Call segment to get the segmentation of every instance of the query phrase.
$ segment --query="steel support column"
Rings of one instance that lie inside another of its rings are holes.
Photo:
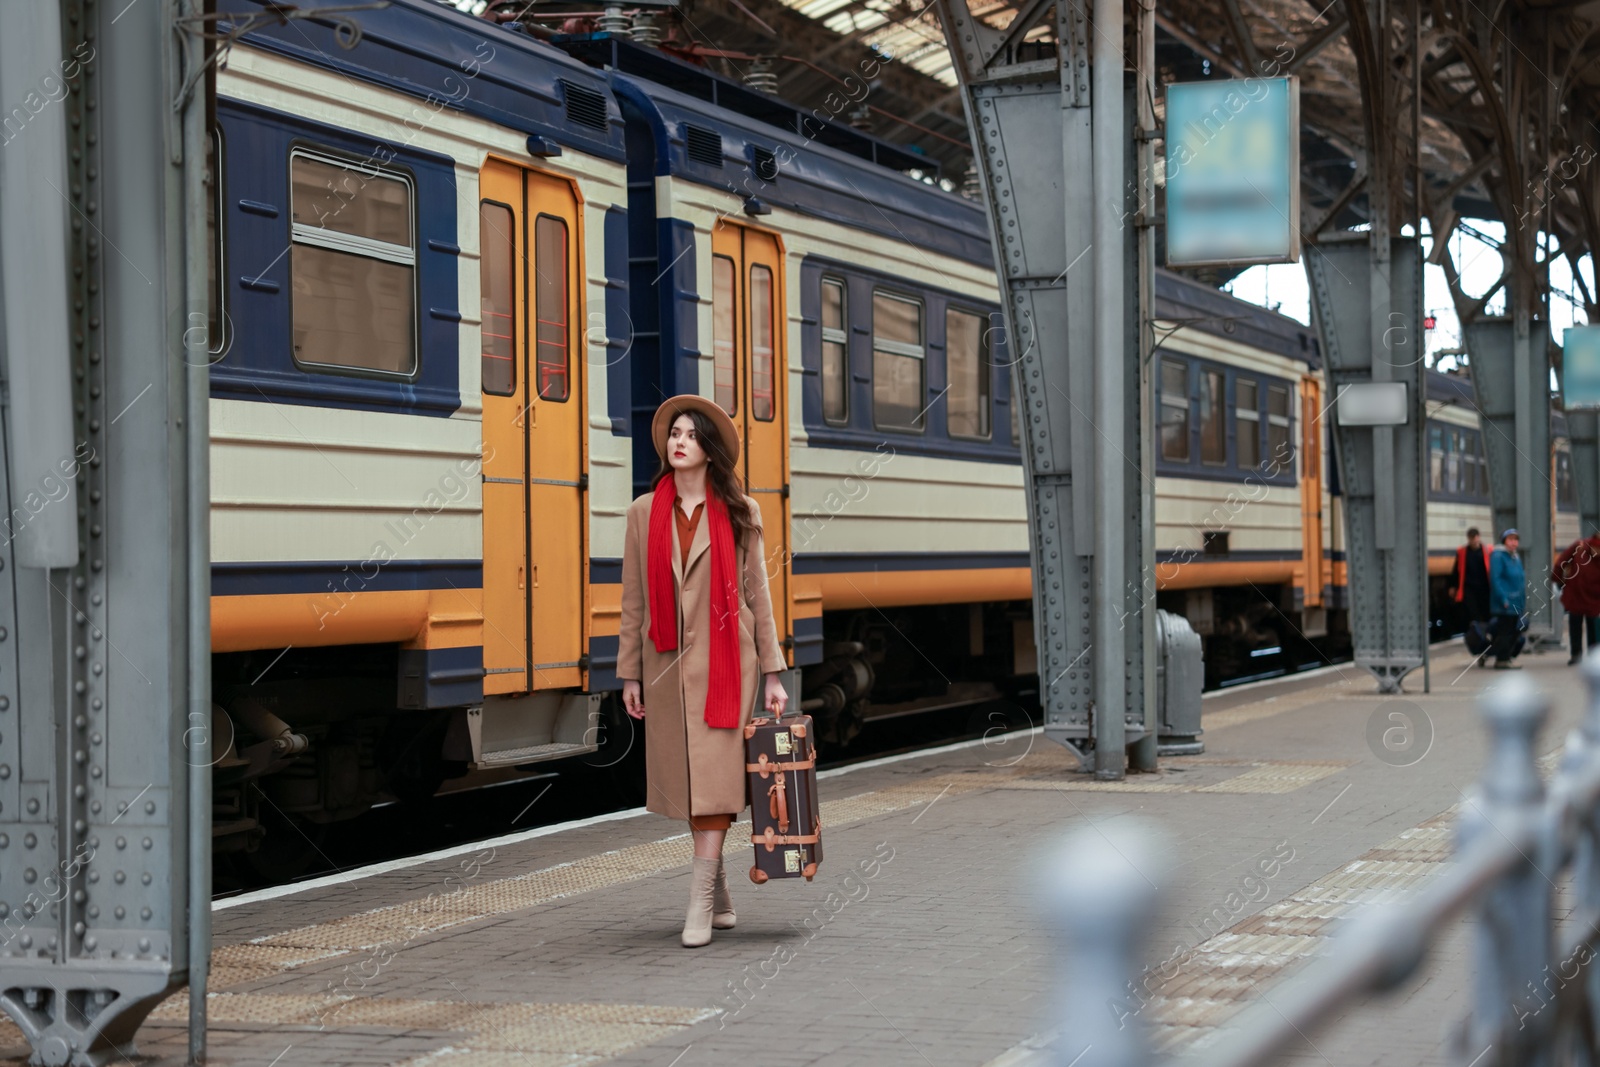
[[[55,317],[59,339],[40,347],[19,348],[8,329],[2,355],[11,390],[0,413],[0,499],[12,523],[65,522],[68,559],[35,561],[8,535],[0,551],[0,1006],[18,1023],[40,1064],[97,1065],[135,1053],[130,1039],[151,1008],[184,982],[191,962],[191,907],[209,908],[205,885],[191,897],[191,881],[206,874],[209,809],[191,809],[192,784],[210,774],[203,745],[185,750],[210,724],[190,718],[192,696],[207,710],[208,663],[192,649],[210,635],[189,630],[188,616],[208,587],[203,515],[191,514],[207,485],[204,442],[191,452],[187,435],[203,426],[206,372],[185,359],[185,329],[206,312],[192,303],[206,269],[204,237],[185,245],[204,214],[185,209],[185,168],[204,166],[204,127],[173,107],[183,75],[176,0],[124,4],[93,0],[37,1],[26,8],[62,14],[53,40],[17,41],[10,12],[0,48],[8,94],[14,75],[33,85],[63,77],[71,87],[24,126],[4,153],[49,153],[61,179],[9,184],[0,203],[0,239],[8,248],[41,217],[66,220],[52,239],[64,251],[62,272],[5,273],[0,315]],[[67,438],[65,453],[40,457],[18,438],[28,418]],[[51,115],[65,126],[66,138],[54,141],[33,125]],[[45,371],[20,392],[24,365]],[[58,488],[75,485],[75,505]]]
[[[1586,537],[1600,530],[1600,413],[1592,410],[1567,411],[1567,422],[1571,453],[1572,471],[1579,514],[1580,536]]]
[[[987,199],[1013,365],[1029,510],[1035,622],[1046,736],[1075,748],[1094,738],[1096,775],[1121,777],[1126,747],[1156,730],[1146,711],[1146,594],[1154,595],[1144,525],[1150,483],[1139,466],[1145,438],[1139,332],[1144,316],[1128,301],[1147,288],[1138,284],[1139,197],[1124,179],[1134,144],[1124,83],[1123,0],[1095,0],[1093,27],[1083,0],[1029,6],[1001,31],[973,15],[966,0],[937,0],[959,76]],[[1057,43],[1023,41],[1045,17]]]
[[[1325,237],[1305,254],[1316,324],[1322,341],[1330,401],[1325,418],[1332,419],[1344,514],[1345,548],[1355,662],[1375,674],[1382,692],[1398,692],[1403,676],[1427,662],[1429,612],[1427,592],[1424,459],[1426,381],[1420,334],[1422,287],[1420,244],[1413,238],[1391,238],[1385,255],[1376,255],[1367,234]],[[1406,424],[1397,426],[1339,426],[1335,415],[1340,391],[1350,385],[1371,382],[1403,382],[1407,391]]]
[[[1552,467],[1549,384],[1550,366],[1546,324],[1537,320],[1481,319],[1467,326],[1465,339],[1487,455],[1494,540],[1508,527],[1518,528],[1527,584],[1528,639],[1531,645],[1560,644],[1560,609],[1547,576],[1554,556],[1551,489]]]

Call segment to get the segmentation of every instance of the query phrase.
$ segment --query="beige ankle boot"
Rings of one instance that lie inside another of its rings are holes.
[[[730,896],[723,859],[718,857],[714,885],[712,927],[720,930],[733,929],[736,924],[736,915]]]
[[[700,947],[710,943],[712,937],[714,884],[719,860],[695,856],[693,860],[689,904],[681,940],[684,947]]]

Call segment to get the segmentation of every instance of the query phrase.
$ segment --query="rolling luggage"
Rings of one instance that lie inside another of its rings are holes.
[[[1464,634],[1464,643],[1467,650],[1472,656],[1481,656],[1486,652],[1491,643],[1488,622],[1480,620],[1474,620],[1469,623]]]
[[[1463,636],[1465,646],[1470,655],[1479,656],[1484,654],[1492,647],[1500,617],[1485,621],[1480,620],[1470,622]],[[1510,654],[1513,656],[1521,654],[1526,645],[1525,633],[1528,628],[1528,617],[1524,615],[1518,618],[1517,627],[1517,635],[1511,643]]]
[[[751,805],[755,862],[750,871],[750,879],[759,885],[771,878],[813,877],[822,858],[815,760],[815,736],[811,717],[803,714],[780,719],[754,718],[745,727],[748,794]]]

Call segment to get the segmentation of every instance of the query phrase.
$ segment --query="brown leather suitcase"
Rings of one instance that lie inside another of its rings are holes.
[[[766,717],[752,719],[745,727],[748,791],[752,814],[752,840],[756,857],[749,876],[758,885],[772,878],[813,877],[822,857],[817,789],[815,736],[811,716],[802,714],[775,720]]]

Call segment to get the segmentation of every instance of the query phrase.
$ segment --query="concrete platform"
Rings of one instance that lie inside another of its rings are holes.
[[[1179,1054],[1204,1045],[1248,999],[1326,947],[1329,927],[1361,899],[1418,885],[1447,860],[1452,810],[1485,763],[1485,737],[1470,700],[1497,673],[1473,667],[1458,648],[1436,648],[1432,692],[1381,699],[1371,678],[1349,666],[1207,697],[1204,756],[1164,760],[1161,772],[1103,785],[1076,771],[1067,752],[1031,733],[829,773],[822,783],[826,857],[816,880],[752,885],[742,876],[750,857],[736,825],[727,855],[740,924],[697,951],[679,947],[691,852],[683,825],[652,815],[613,817],[221,903],[216,912],[209,1043],[212,1063],[526,1067],[600,1063],[668,1067],[827,1064],[1021,1065],[1052,1027],[1056,951],[1035,905],[1031,863],[1068,830],[1088,824],[1109,832],[1129,816],[1155,818],[1171,831],[1171,855],[1148,876],[1166,891],[1147,949],[1151,969],[1136,996],[1107,989],[1107,1006],[1151,1022],[1156,1043]],[[1446,1031],[1468,1009],[1466,941],[1458,927],[1402,993],[1316,1032],[1292,1062],[1411,1065],[1447,1062]],[[1556,701],[1540,751],[1555,751],[1584,704],[1579,677],[1562,652],[1524,658],[1527,675]],[[180,995],[159,1008],[138,1037],[142,1054],[181,1063],[188,1002]],[[0,1043],[19,1056],[21,1035],[8,1027]]]

